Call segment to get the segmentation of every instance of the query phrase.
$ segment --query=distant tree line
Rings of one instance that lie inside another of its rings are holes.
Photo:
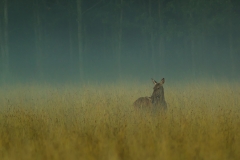
[[[10,42],[14,41],[18,29],[19,29],[16,15],[19,13],[22,17],[26,17],[25,23],[33,39],[33,44],[32,55],[35,60],[35,70],[39,78],[44,78],[45,70],[44,65],[51,53],[50,51],[53,46],[49,42],[54,30],[62,30],[59,32],[64,32],[64,46],[60,45],[58,47],[64,47],[70,65],[70,70],[78,69],[78,73],[83,81],[87,70],[86,57],[91,54],[101,54],[102,59],[108,59],[110,56],[116,64],[116,71],[120,78],[123,73],[123,60],[131,54],[136,57],[147,57],[155,74],[160,68],[166,69],[170,58],[177,60],[179,67],[184,67],[187,60],[190,71],[193,77],[203,69],[210,67],[212,62],[218,65],[225,65],[234,76],[237,72],[239,67],[240,43],[240,0],[67,0],[24,0],[20,1],[16,0],[11,1],[3,0],[0,3],[0,24],[1,80],[5,79],[11,72],[11,54],[16,55],[10,51],[15,46]],[[136,52],[128,52],[132,44],[140,47]]]

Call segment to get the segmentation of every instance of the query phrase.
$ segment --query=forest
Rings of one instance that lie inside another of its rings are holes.
[[[142,79],[148,79],[152,77],[166,77],[170,79],[209,77],[234,79],[239,77],[240,51],[240,0],[234,0],[120,0],[20,0],[0,0],[0,72],[1,82],[30,81],[79,81],[93,80],[102,81],[111,81],[131,78]]]

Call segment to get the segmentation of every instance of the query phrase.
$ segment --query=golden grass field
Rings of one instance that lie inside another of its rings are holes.
[[[122,83],[105,85],[98,84],[81,86],[75,85],[52,86],[47,84],[43,85],[34,84],[9,86],[1,87],[0,96],[0,160],[27,160],[44,159],[48,160],[65,159],[76,160],[74,159],[89,160],[93,159],[104,160],[118,160],[122,159],[127,160],[149,160],[153,159],[162,160],[196,160],[200,159],[213,160],[240,159],[240,84],[236,83],[218,82],[198,82],[185,85],[168,83],[164,84],[165,94],[165,98],[168,104],[168,111],[164,114],[153,114],[147,111],[141,112],[136,112],[131,104],[140,96],[151,96],[153,86],[150,81],[149,84],[136,84],[131,85]]]

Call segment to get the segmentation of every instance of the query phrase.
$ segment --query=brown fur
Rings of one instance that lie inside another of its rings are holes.
[[[151,106],[152,102],[151,103],[151,98],[149,97],[141,97],[139,98],[135,101],[133,105],[134,105],[135,108],[149,108],[150,110]]]
[[[157,110],[161,109],[166,110],[167,108],[167,106],[164,95],[164,90],[163,85],[165,81],[164,77],[159,83],[152,79],[152,81],[154,84],[153,92],[151,96],[152,97],[141,97],[136,100],[133,104],[133,106],[137,109],[146,109]]]

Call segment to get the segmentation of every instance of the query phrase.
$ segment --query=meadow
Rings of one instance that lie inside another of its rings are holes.
[[[44,159],[48,160],[68,159],[73,160],[77,159],[92,160],[96,159],[101,160],[119,160],[123,159],[140,160],[150,160],[154,159],[169,160],[198,160],[207,159],[209,160],[240,159],[240,83],[216,82],[197,82],[185,84],[177,83],[168,83],[164,84],[165,94],[165,98],[168,104],[168,111],[165,113],[153,113],[146,111],[138,112],[133,108],[132,104],[138,97],[151,95],[153,86],[150,82],[145,84],[136,83],[132,84],[123,83],[103,85],[104,84],[68,85],[54,86],[46,84],[41,85],[35,84],[23,84],[7,86],[2,86],[0,92],[0,160],[36,160]]]

